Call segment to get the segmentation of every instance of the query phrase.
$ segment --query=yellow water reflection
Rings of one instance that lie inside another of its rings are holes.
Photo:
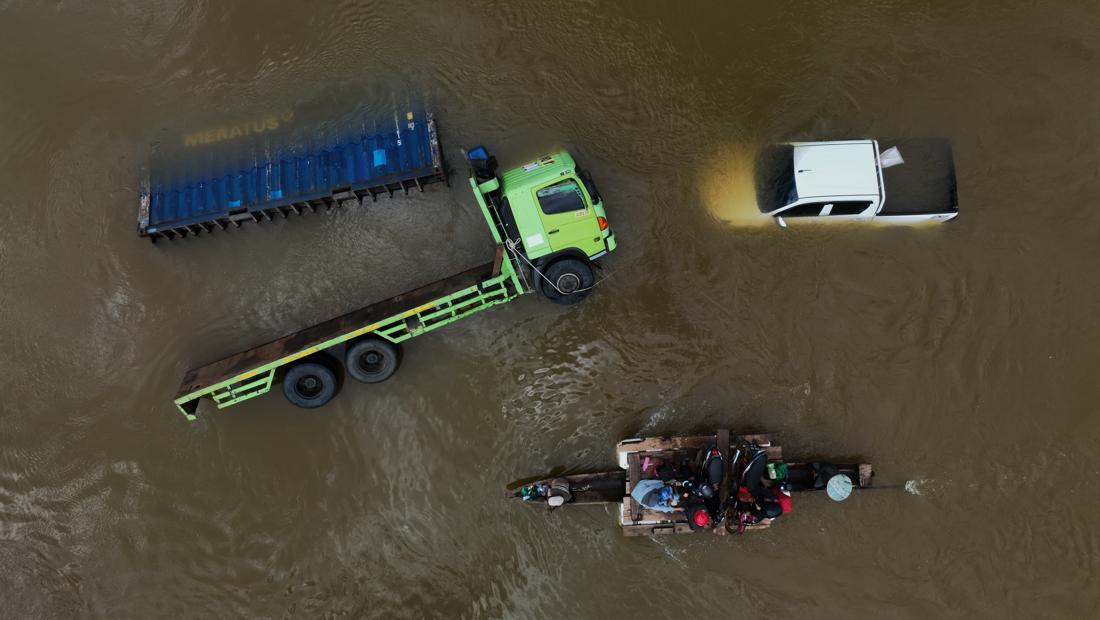
[[[757,205],[753,176],[754,170],[754,160],[760,146],[753,144],[730,145],[709,158],[700,175],[699,184],[701,197],[708,212],[717,219],[734,227],[775,226],[771,219],[761,214]]]

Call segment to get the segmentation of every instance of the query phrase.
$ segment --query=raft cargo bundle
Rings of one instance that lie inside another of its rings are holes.
[[[270,157],[256,159],[245,165],[232,166],[215,174],[199,175],[172,180],[153,177],[140,194],[138,232],[152,240],[181,238],[239,226],[243,222],[258,222],[320,209],[328,210],[346,200],[395,194],[436,182],[447,182],[434,118],[430,110],[422,113],[410,111],[374,126],[381,127],[392,126],[393,130],[361,131],[343,136],[324,147],[276,150]]]

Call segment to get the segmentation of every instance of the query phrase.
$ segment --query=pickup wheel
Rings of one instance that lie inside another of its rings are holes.
[[[391,377],[396,371],[400,363],[400,349],[395,345],[387,341],[376,338],[369,338],[355,343],[348,348],[345,357],[345,368],[348,374],[358,381],[369,384],[379,383]]]
[[[577,304],[589,294],[594,283],[594,277],[591,265],[586,261],[574,258],[562,258],[552,263],[543,273],[544,277],[540,279],[540,288],[544,296],[552,302],[564,305]]]
[[[285,373],[282,383],[284,395],[290,403],[298,407],[310,409],[320,407],[328,403],[338,392],[337,377],[333,370],[323,364],[314,362],[305,362],[294,366]]]

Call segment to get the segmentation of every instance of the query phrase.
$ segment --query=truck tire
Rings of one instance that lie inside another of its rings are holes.
[[[292,404],[298,407],[311,409],[320,407],[332,400],[338,391],[337,378],[333,370],[323,364],[314,362],[303,362],[292,367],[285,374],[282,381],[283,393],[287,400]]]
[[[367,338],[351,345],[347,350],[345,357],[345,368],[348,374],[359,382],[370,384],[379,383],[391,377],[396,371],[400,363],[400,351],[397,345],[378,338]]]
[[[543,273],[544,277],[540,281],[540,288],[544,296],[552,302],[564,305],[575,304],[587,297],[594,283],[594,277],[591,265],[586,261],[574,258],[562,258],[552,263]]]

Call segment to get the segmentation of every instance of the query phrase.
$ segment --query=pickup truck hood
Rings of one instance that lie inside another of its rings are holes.
[[[879,191],[878,160],[877,146],[873,140],[805,143],[793,143],[794,175],[799,198],[878,195]]]

